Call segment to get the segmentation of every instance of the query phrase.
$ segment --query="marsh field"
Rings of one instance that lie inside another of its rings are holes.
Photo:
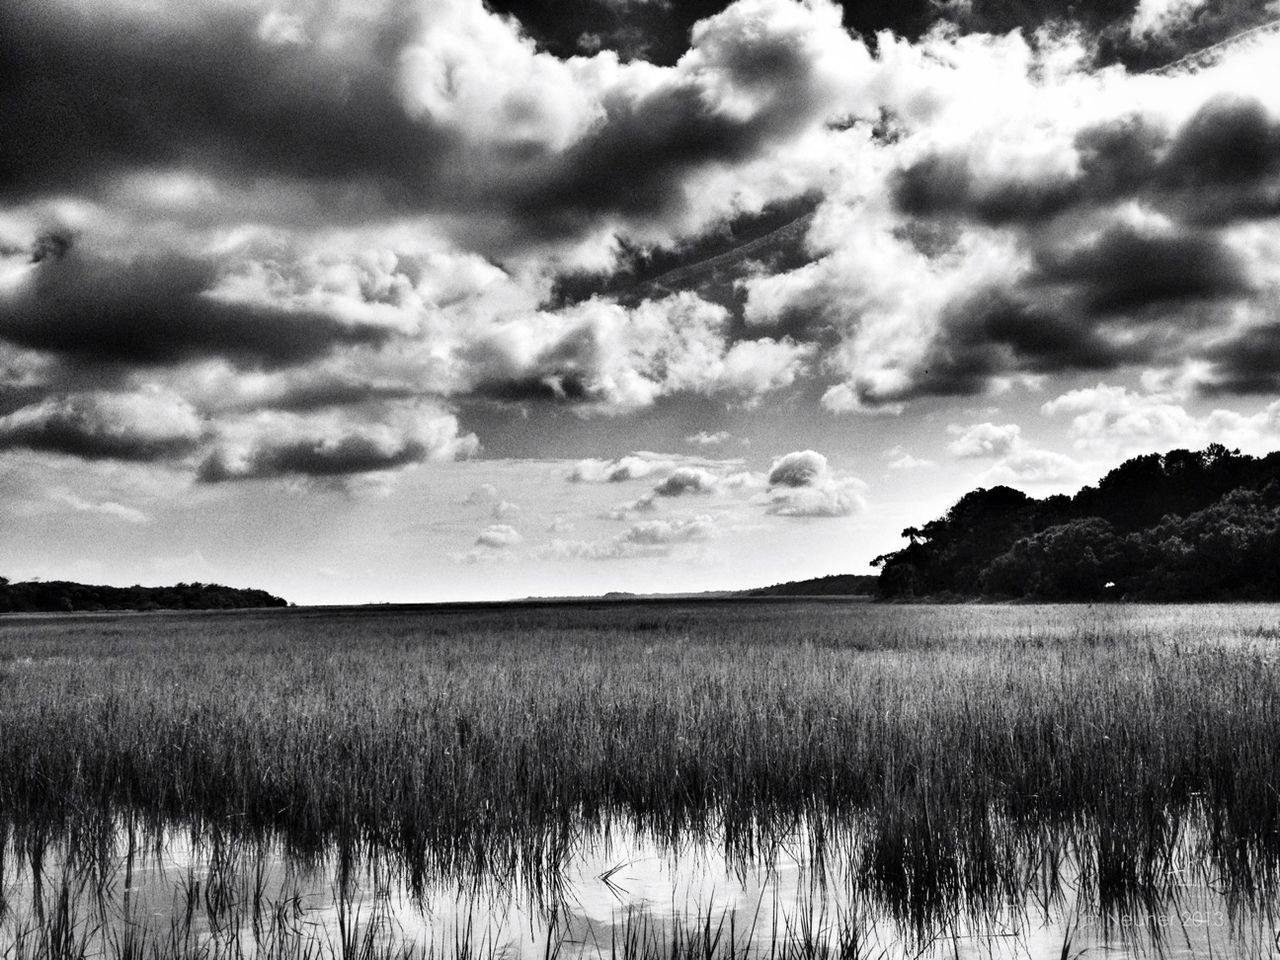
[[[696,957],[1276,957],[1280,886],[1280,608],[1273,606],[891,606],[839,601],[675,601],[0,618],[0,958],[337,957]]]

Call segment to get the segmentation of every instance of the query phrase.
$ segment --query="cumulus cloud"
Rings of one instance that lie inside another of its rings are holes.
[[[635,451],[624,456],[612,459],[601,459],[591,458],[578,461],[573,465],[565,478],[571,483],[618,483],[666,476],[674,471],[681,469],[706,471],[713,475],[719,475],[725,471],[741,467],[742,461],[737,459],[713,459],[648,451]]]
[[[726,442],[731,438],[731,434],[727,431],[722,430],[714,433],[710,433],[706,431],[700,431],[694,434],[685,437],[685,443],[702,447],[719,445]]]
[[[690,494],[705,494],[714,492],[718,486],[718,478],[704,468],[696,467],[679,467],[672,471],[664,480],[654,487],[653,493],[661,497],[678,497]]]
[[[576,541],[554,540],[538,552],[540,557],[553,559],[613,560],[669,556],[676,546],[708,540],[716,535],[716,524],[710,516],[701,515],[692,517],[638,521],[621,534],[603,541]]]
[[[822,371],[836,379],[823,398],[831,410],[900,409],[915,398],[992,393],[1058,373],[1177,366],[1189,357],[1218,363],[1221,391],[1254,389],[1264,380],[1231,369],[1245,348],[1223,341],[1241,307],[1274,301],[1274,241],[1270,219],[1280,207],[1280,101],[1258,85],[1277,74],[1273,56],[1280,39],[1267,33],[1208,57],[1199,68],[1144,75],[1092,70],[1081,46],[1073,39],[938,35],[913,45],[891,39],[880,45],[881,101],[894,118],[890,139],[857,142],[856,163],[819,208],[808,237],[812,263],[743,281],[746,323],[761,327],[803,317],[807,336],[828,344]]]
[[[0,418],[0,447],[18,447],[94,459],[156,461],[189,454],[200,442],[205,426],[194,409],[179,397],[157,393],[117,393],[95,392],[50,397]]]
[[[430,459],[441,460],[470,456],[479,446],[474,435],[460,434],[456,417],[428,405],[402,405],[371,420],[348,419],[334,413],[317,416],[264,412],[223,427],[219,442],[200,465],[199,478],[208,483],[292,476],[337,479],[364,473],[390,471]]]
[[[932,469],[937,466],[936,461],[915,456],[899,445],[885,451],[884,456],[889,460],[887,465],[890,470],[903,471]]]
[[[1174,447],[1197,449],[1214,442],[1256,453],[1269,452],[1280,439],[1280,401],[1273,402],[1251,415],[1219,408],[1199,417],[1188,411],[1174,394],[1163,392],[1137,392],[1124,387],[1099,383],[1092,387],[1072,390],[1044,404],[1041,410],[1046,416],[1070,416],[1068,433],[1077,449],[1087,452],[1112,455],[1129,455]]]
[[[673,461],[660,455],[647,452],[639,452],[611,460],[589,459],[579,461],[572,468],[567,478],[570,482],[593,483],[613,483],[645,478],[656,472],[661,472],[671,469],[674,465]]]
[[[467,494],[463,502],[467,504],[478,505],[485,505],[493,503],[499,499],[499,495],[496,486],[490,483],[485,483],[478,486]]]
[[[766,506],[767,513],[790,517],[844,517],[866,510],[866,503],[862,493],[866,485],[857,478],[839,475],[832,471],[825,456],[812,450],[789,453],[773,461],[767,477]]]
[[[1021,436],[1021,426],[1014,424],[998,425],[988,422],[966,426],[950,425],[947,432],[956,438],[948,444],[948,451],[959,459],[986,459],[995,461],[983,479],[992,482],[1055,483],[1072,478],[1078,473],[1078,465],[1072,458],[1054,451],[1034,447]]]
[[[345,323],[322,311],[289,308],[276,303],[244,299],[218,287],[217,265],[199,257],[171,254],[117,260],[88,253],[78,245],[64,256],[43,259],[33,265],[27,281],[8,292],[0,291],[0,338],[22,347],[66,356],[73,360],[147,366],[215,356],[244,366],[281,366],[316,359],[341,346],[379,345],[394,333],[385,327]]]
[[[523,542],[523,538],[514,527],[504,524],[494,524],[483,529],[477,537],[475,545],[496,549],[505,549],[518,545]]]
[[[1017,424],[996,425],[991,423],[982,423],[964,427],[953,425],[948,426],[948,432],[957,438],[948,444],[948,450],[955,456],[962,458],[996,457],[1003,456],[1022,444],[1021,429]]]
[[[986,476],[987,481],[1039,484],[1054,484],[1071,480],[1079,475],[1079,465],[1070,457],[1053,451],[1026,446],[1022,446],[999,459]]]
[[[1206,5],[1207,0],[1139,0],[1129,27],[1130,35],[1138,39],[1168,32],[1186,24],[1201,9]]]
[[[655,512],[658,508],[655,493],[651,491],[633,500],[624,502],[609,509],[600,514],[600,518],[616,521],[626,521],[631,519],[634,514]]]

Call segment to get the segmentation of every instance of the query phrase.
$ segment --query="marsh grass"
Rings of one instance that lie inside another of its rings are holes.
[[[759,603],[553,605],[434,611],[297,611],[0,620],[0,824],[8,849],[37,875],[50,848],[105,885],[123,832],[145,849],[177,826],[233,859],[246,847],[280,844],[296,863],[335,859],[339,884],[374,860],[393,864],[410,891],[438,883],[521,883],[554,902],[563,866],[588,838],[625,827],[676,847],[686,839],[713,840],[744,864],[759,859],[785,838],[804,835],[815,870],[837,863],[850,884],[923,940],[956,917],[992,915],[1054,885],[1069,861],[1085,896],[1107,915],[1159,902],[1188,870],[1250,910],[1275,902],[1280,858],[1280,673],[1273,607],[916,607]],[[154,940],[120,947],[131,957],[160,948]],[[200,895],[216,906],[225,893],[206,887]],[[42,916],[41,937],[58,928]]]

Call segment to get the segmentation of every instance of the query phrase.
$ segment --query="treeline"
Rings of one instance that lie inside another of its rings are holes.
[[[741,591],[741,595],[750,597],[793,596],[799,597],[810,596],[874,596],[877,592],[878,578],[874,575],[837,574],[799,581],[792,581]]]
[[[55,612],[170,609],[189,610],[283,607],[288,605],[286,600],[258,589],[242,589],[196,582],[160,587],[90,585],[64,581],[35,581],[12,583],[0,576],[0,613],[17,612]]]
[[[1176,450],[1133,458],[1073,496],[1057,495],[1038,500],[1004,485],[967,493],[942,518],[902,531],[909,545],[872,561],[881,568],[877,589],[882,597],[1000,597],[1063,600],[1131,599],[1172,600],[1280,599],[1280,452],[1258,459],[1215,444],[1201,451]]]

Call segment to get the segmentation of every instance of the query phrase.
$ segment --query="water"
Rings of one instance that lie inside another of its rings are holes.
[[[1195,847],[1188,839],[1170,862],[1161,895],[1102,910],[1074,858],[1027,876],[1022,900],[967,906],[922,927],[899,915],[859,883],[842,852],[857,844],[855,832],[829,844],[821,862],[815,862],[813,838],[801,829],[753,856],[729,855],[716,837],[666,843],[633,828],[615,829],[583,837],[557,877],[476,877],[415,884],[399,866],[374,858],[346,865],[333,856],[301,861],[274,845],[171,828],[144,839],[120,830],[111,849],[87,854],[63,841],[43,851],[11,840],[4,847],[0,957],[43,956],[37,948],[56,931],[71,948],[60,955],[112,958],[129,956],[268,957],[384,956],[548,958],[712,956],[895,958],[999,958],[1280,957],[1275,904],[1263,898],[1248,903],[1185,860]]]

